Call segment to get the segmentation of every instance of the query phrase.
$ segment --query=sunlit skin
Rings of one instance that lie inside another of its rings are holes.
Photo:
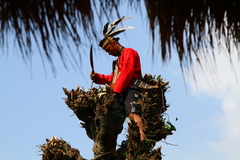
[[[118,56],[121,54],[121,51],[123,47],[117,42],[115,40],[111,40],[111,41],[107,39],[106,38],[106,42],[104,42],[104,45],[102,47],[109,55],[117,57]]]

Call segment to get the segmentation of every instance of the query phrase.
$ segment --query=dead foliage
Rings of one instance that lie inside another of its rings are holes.
[[[238,13],[240,8],[239,0],[233,0],[229,1],[223,0],[196,0],[192,1],[182,0],[144,0],[144,2],[137,0],[131,0],[124,2],[116,0],[104,0],[94,1],[86,0],[82,1],[76,0],[16,0],[0,0],[0,22],[1,26],[0,35],[1,38],[0,43],[0,47],[10,44],[12,39],[20,49],[22,57],[26,60],[35,52],[33,47],[35,42],[39,49],[43,49],[44,53],[40,52],[42,57],[47,59],[53,66],[52,52],[56,48],[65,65],[69,55],[63,49],[66,43],[71,52],[71,44],[78,48],[79,53],[84,53],[84,47],[87,41],[92,43],[93,39],[98,42],[101,36],[96,27],[99,25],[97,19],[103,26],[106,22],[104,19],[111,21],[122,16],[119,10],[123,4],[127,5],[129,10],[136,10],[142,12],[147,12],[147,16],[143,15],[143,23],[148,23],[152,44],[160,47],[162,59],[165,60],[171,59],[172,50],[176,49],[182,66],[190,65],[193,59],[191,53],[194,52],[197,59],[203,55],[197,50],[204,48],[215,48],[214,44],[225,45],[227,53],[231,54],[235,46],[239,50],[240,35],[240,17]],[[74,59],[76,57],[72,56],[74,64],[80,64]],[[14,38],[8,38],[10,35],[14,35]],[[234,44],[229,43],[231,40]],[[154,48],[152,47],[154,54]],[[82,54],[78,54],[80,57]],[[73,65],[76,67],[79,65]]]
[[[88,137],[94,141],[93,151],[95,160],[111,160],[112,142],[114,139],[114,133],[117,133],[122,130],[123,124],[125,117],[124,115],[116,117],[117,116],[112,114],[112,107],[114,103],[114,97],[110,87],[101,87],[95,88],[95,87],[85,91],[78,86],[77,88],[69,91],[65,88],[63,89],[68,98],[64,98],[65,102],[68,106],[82,122],[80,123],[85,130]],[[165,94],[169,88],[168,83],[161,78],[157,78],[151,75],[145,75],[142,80],[152,85],[159,85],[158,89],[147,90],[142,94],[142,98],[138,102],[142,107],[142,119],[144,123],[144,131],[147,137],[146,141],[140,141],[139,136],[138,126],[133,122],[128,122],[128,130],[127,139],[123,141],[121,145],[118,149],[118,156],[114,160],[132,160],[136,159],[143,160],[149,159],[150,160],[161,160],[161,147],[154,149],[156,143],[164,139],[169,135],[171,135],[175,128],[171,123],[167,124],[165,119],[163,117],[166,113],[168,106],[166,102]],[[43,155],[47,153],[46,149],[43,150]]]
[[[46,139],[46,143],[39,146],[38,146],[41,150],[43,152],[42,156],[42,160],[86,160],[80,156],[79,152],[80,151],[76,149],[71,147],[67,142],[62,139],[58,139],[58,138],[54,136],[53,135],[51,139]]]

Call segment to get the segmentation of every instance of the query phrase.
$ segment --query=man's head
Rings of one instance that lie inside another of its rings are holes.
[[[121,52],[122,47],[118,42],[119,38],[111,37],[107,37],[100,41],[99,46],[100,46],[110,55],[115,56],[119,56]]]
[[[108,54],[114,56],[118,56],[120,55],[123,48],[118,42],[119,38],[113,37],[123,32],[127,29],[131,29],[135,28],[130,26],[126,27],[123,27],[116,30],[115,29],[119,23],[126,19],[130,19],[132,17],[124,17],[124,16],[122,17],[117,19],[111,23],[109,23],[109,22],[104,25],[103,32],[104,39],[100,41],[99,46],[103,48]]]

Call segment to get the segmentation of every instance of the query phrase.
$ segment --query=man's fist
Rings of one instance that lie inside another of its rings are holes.
[[[97,75],[94,73],[90,72],[90,79],[94,81],[92,82],[96,82],[97,78]]]

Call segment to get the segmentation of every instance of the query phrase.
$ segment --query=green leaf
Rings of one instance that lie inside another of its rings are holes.
[[[126,152],[125,151],[124,156],[128,155],[128,152]]]
[[[82,98],[77,99],[79,100],[80,103],[82,100]]]
[[[169,121],[167,121],[167,125],[168,123],[170,125],[170,129],[176,131],[176,129],[174,125],[171,125],[173,124]]]
[[[162,75],[157,75],[159,76],[155,79],[157,80],[162,77],[160,76]]]
[[[100,93],[104,92],[103,91],[102,87],[100,87],[98,92]]]
[[[67,160],[71,160],[71,157],[67,155]]]
[[[97,98],[95,96],[93,99],[95,103],[97,102]]]

